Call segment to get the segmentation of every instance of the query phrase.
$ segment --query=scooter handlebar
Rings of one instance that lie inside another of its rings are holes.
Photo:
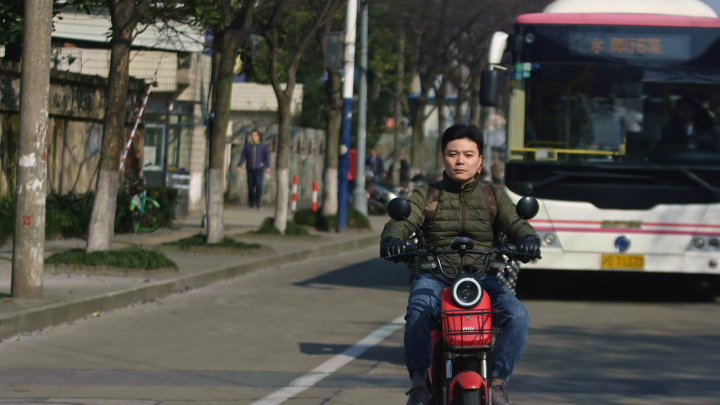
[[[426,249],[422,246],[418,244],[408,244],[405,253],[397,255],[388,256],[383,259],[396,262],[404,261],[406,262],[415,257],[424,257],[431,256],[436,257],[445,256],[453,254],[461,254],[465,255],[470,254],[489,256],[495,254],[503,255],[512,260],[517,260],[528,259],[533,260],[542,258],[541,254],[529,254],[519,252],[516,244],[506,243],[504,248],[493,248],[487,251],[479,250],[444,250]]]

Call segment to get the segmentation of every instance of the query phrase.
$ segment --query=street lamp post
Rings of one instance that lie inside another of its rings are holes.
[[[338,192],[338,204],[337,231],[341,231],[345,229],[346,225],[348,198],[349,200],[348,185],[349,157],[351,132],[354,70],[355,61],[354,59],[355,49],[357,10],[357,0],[349,0],[347,7],[347,12],[345,36],[345,59],[343,93],[343,99],[340,136],[340,142]]]
[[[366,0],[361,3],[361,31],[360,42],[361,46],[360,59],[360,74],[358,124],[357,149],[357,164],[356,185],[353,196],[353,207],[365,215],[367,215],[367,198],[365,188],[365,167],[366,145],[367,96],[367,78],[368,56],[368,46],[367,42],[368,34],[368,2]]]

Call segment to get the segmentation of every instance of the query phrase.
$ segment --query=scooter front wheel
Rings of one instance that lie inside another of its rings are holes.
[[[456,388],[451,405],[490,405],[483,390],[473,389],[469,390],[461,388]]]

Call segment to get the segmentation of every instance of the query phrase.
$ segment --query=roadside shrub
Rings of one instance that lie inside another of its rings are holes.
[[[97,267],[126,268],[146,270],[150,270],[166,268],[178,269],[177,264],[163,254],[150,250],[146,250],[136,246],[123,249],[107,251],[98,251],[89,253],[82,249],[73,249],[56,253],[45,260],[45,264],[49,264],[84,267],[91,266]]]
[[[266,217],[263,221],[260,227],[256,230],[249,232],[252,233],[257,234],[278,235],[282,234],[280,230],[274,226],[274,218],[270,217]]]
[[[261,245],[256,243],[248,243],[236,240],[227,236],[217,243],[207,244],[207,236],[202,234],[197,234],[190,237],[181,239],[179,240],[165,243],[162,245],[177,246],[184,250],[188,250],[194,247],[200,246],[223,247],[241,250],[253,249],[257,249],[261,247]]]
[[[46,199],[46,214],[45,223],[46,239],[81,237],[86,237],[92,211],[94,196],[93,191],[80,194],[69,193],[67,194],[49,193]],[[148,188],[148,195],[152,198],[157,200],[161,206],[162,218],[161,226],[168,227],[175,218],[175,208],[178,202],[178,190],[171,187],[153,186]],[[14,196],[0,197],[0,244],[5,243],[11,239],[14,231],[15,217],[15,203]],[[130,225],[129,211],[131,195],[120,188],[116,199],[115,231],[119,233],[133,232]]]
[[[337,215],[323,215],[319,213],[319,210],[316,223],[316,229],[320,231],[334,231],[337,227]]]
[[[176,219],[175,211],[179,202],[178,198],[179,190],[171,187],[161,186],[151,186],[147,188],[149,196],[157,201],[161,205],[162,221],[161,226],[168,227],[171,225],[172,221]]]
[[[371,229],[371,225],[368,217],[363,214],[359,211],[349,206],[346,215],[346,227],[352,229]],[[320,211],[318,211],[316,224],[316,228],[321,231],[334,231],[337,227],[338,220],[336,215],[329,215],[325,216],[320,214]]]
[[[347,217],[347,227],[357,229],[371,229],[371,225],[368,217],[359,211],[353,208],[348,208]]]
[[[316,226],[317,218],[319,214],[318,212],[314,212],[310,209],[306,208],[307,209],[300,209],[295,212],[293,219],[298,225],[311,226]]]
[[[282,235],[282,233],[279,229],[274,226],[274,217],[267,217],[262,223],[260,227],[256,230],[250,232],[255,234]],[[302,226],[298,224],[294,221],[287,221],[286,226],[285,235],[290,235],[303,236],[310,235],[309,231]]]
[[[14,204],[14,200],[11,196],[0,197],[0,244],[4,244],[12,238],[14,226],[14,213],[15,209]]]
[[[310,232],[303,226],[294,221],[287,221],[285,234],[287,235],[304,236],[310,235]]]

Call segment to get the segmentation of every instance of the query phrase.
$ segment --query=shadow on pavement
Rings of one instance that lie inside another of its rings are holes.
[[[657,395],[671,397],[720,397],[720,387],[716,377],[720,371],[720,342],[717,334],[697,334],[673,335],[657,333],[641,333],[612,330],[599,333],[597,329],[563,326],[542,328],[530,328],[528,343],[524,350],[519,372],[514,375],[512,387],[513,391],[549,395],[576,394],[617,395],[623,397],[639,397]]]
[[[578,271],[525,270],[520,273],[518,281],[518,298],[523,299],[556,300],[657,302],[704,302],[713,301],[718,293],[707,280],[707,276],[670,274]]]
[[[396,347],[378,345],[374,346],[358,357],[357,359],[405,366],[404,354],[402,346]],[[342,353],[352,346],[350,345],[313,343],[311,342],[300,342],[299,346],[302,353],[308,355],[337,355]]]
[[[321,286],[340,286],[379,289],[402,291],[409,291],[409,271],[405,265],[391,263],[378,258],[336,270],[295,284],[297,286],[312,288],[324,288]]]

